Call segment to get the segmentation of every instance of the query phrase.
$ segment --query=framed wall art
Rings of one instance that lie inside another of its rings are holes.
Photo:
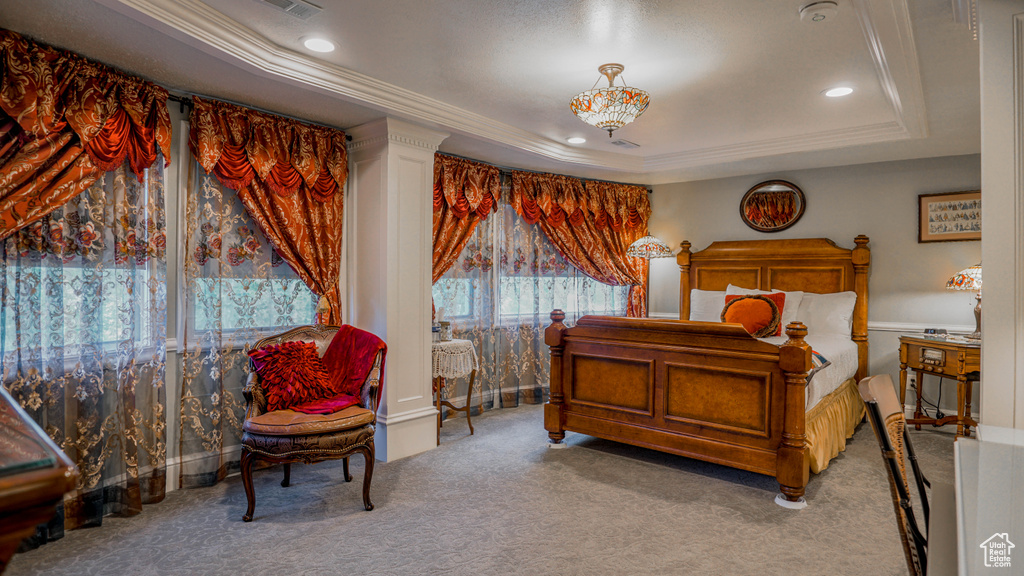
[[[749,227],[760,232],[775,232],[783,230],[795,224],[804,213],[805,205],[805,199],[801,190],[795,185],[789,182],[780,180],[771,180],[754,185],[742,198],[739,209],[742,220]]]
[[[981,240],[981,191],[970,191],[919,195],[919,243],[936,242]]]

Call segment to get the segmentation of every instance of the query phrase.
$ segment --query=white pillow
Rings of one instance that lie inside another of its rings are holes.
[[[689,321],[714,322],[721,323],[721,314],[725,304],[726,291],[711,291],[696,289],[692,289],[690,296],[690,310]]]
[[[801,320],[806,324],[799,313],[805,293],[801,291],[792,291],[790,292],[783,292],[786,295],[781,317],[780,321],[782,328],[781,334],[785,335],[786,326],[793,321]],[[726,295],[748,295],[767,294],[770,292],[742,288],[729,284],[726,291]],[[772,289],[771,293],[777,293],[782,291]]]
[[[807,327],[809,334],[834,334],[844,336],[848,338],[852,336],[852,315],[856,304],[857,296],[855,292],[848,291],[838,293],[822,294],[806,293],[802,300],[798,315]]]

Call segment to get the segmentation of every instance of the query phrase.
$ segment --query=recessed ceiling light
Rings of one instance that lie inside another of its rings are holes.
[[[567,142],[573,144],[581,144],[586,142],[586,139],[582,137],[569,137],[571,138],[567,138]]]
[[[826,90],[822,93],[828,97],[840,97],[848,95],[852,93],[853,89],[849,87],[837,87]]]
[[[335,44],[328,40],[321,38],[309,38],[304,41],[304,46],[308,49],[316,52],[325,53],[331,52],[335,50]]]

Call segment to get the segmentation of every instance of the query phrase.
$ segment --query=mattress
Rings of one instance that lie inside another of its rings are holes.
[[[850,338],[839,335],[808,335],[805,339],[812,349],[831,363],[815,373],[806,388],[806,410],[810,411],[820,400],[835,390],[847,380],[855,376],[858,366],[858,347]],[[778,336],[759,340],[775,345],[780,346],[788,340],[788,336]]]

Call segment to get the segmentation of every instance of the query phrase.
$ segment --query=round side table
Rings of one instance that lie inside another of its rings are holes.
[[[438,411],[437,419],[438,425],[437,442],[439,446],[442,421],[440,409],[444,406],[454,411],[465,412],[471,436],[474,432],[470,414],[470,405],[476,373],[479,366],[477,355],[473,344],[470,340],[455,339],[447,341],[432,342],[432,367],[433,389],[435,397],[435,405]],[[470,377],[465,406],[458,408],[442,397],[446,391],[446,379],[466,376]]]

